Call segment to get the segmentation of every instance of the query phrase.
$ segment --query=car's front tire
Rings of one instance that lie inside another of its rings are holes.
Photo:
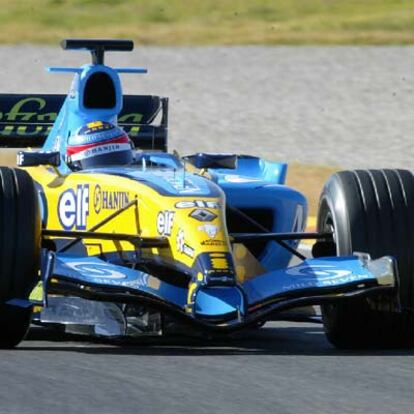
[[[24,337],[29,327],[32,311],[31,307],[22,307],[5,303],[13,299],[27,299],[38,278],[40,250],[41,227],[37,193],[33,181],[27,172],[22,170],[4,167],[0,167],[0,348],[10,348],[16,346]]]
[[[339,256],[349,255],[355,252],[369,253],[373,259],[386,255],[390,255],[396,258],[399,276],[399,299],[402,312],[396,311],[395,299],[388,297],[379,297],[368,299],[357,298],[322,306],[322,314],[325,332],[329,341],[338,348],[414,346],[414,178],[411,172],[404,170],[358,170],[338,172],[329,179],[324,188],[320,198],[317,227],[319,232],[334,231],[334,250]]]

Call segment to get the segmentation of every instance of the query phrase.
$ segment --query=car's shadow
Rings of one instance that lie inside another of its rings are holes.
[[[340,356],[371,355],[386,356],[405,355],[410,356],[414,355],[414,349],[372,349],[352,351],[335,349],[326,339],[321,325],[311,324],[288,325],[290,326],[274,327],[268,326],[252,331],[247,331],[228,337],[211,339],[182,336],[152,337],[145,337],[128,340],[113,340],[68,334],[49,329],[32,327],[26,339],[17,349],[23,351],[30,351],[77,352],[90,354],[175,356],[204,356],[215,355],[219,356],[234,355],[295,355]]]

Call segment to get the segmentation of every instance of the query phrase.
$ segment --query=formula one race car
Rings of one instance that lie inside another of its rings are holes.
[[[182,332],[218,335],[256,327],[266,321],[277,319],[282,311],[307,305],[321,305],[324,326],[329,340],[338,347],[356,347],[376,345],[409,345],[413,340],[414,260],[412,253],[414,230],[414,179],[410,172],[402,170],[375,170],[339,172],[331,177],[322,192],[316,232],[306,233],[307,203],[303,195],[285,185],[286,164],[271,162],[245,155],[200,153],[183,157],[167,153],[168,99],[156,96],[122,95],[118,73],[145,73],[141,68],[110,68],[104,64],[104,52],[109,51],[131,51],[132,41],[70,39],[62,43],[63,49],[90,50],[93,62],[80,68],[54,67],[48,71],[75,73],[68,95],[0,95],[1,116],[0,147],[41,148],[18,152],[18,168],[0,167],[0,347],[13,347],[23,339],[31,323],[58,325],[95,335],[117,336],[158,334],[176,329]],[[310,260],[298,250],[299,240],[315,239]],[[291,266],[294,257],[302,262]]]

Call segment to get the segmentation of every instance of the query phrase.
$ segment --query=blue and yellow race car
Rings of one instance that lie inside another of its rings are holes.
[[[266,161],[250,155],[199,153],[183,157],[167,152],[168,99],[156,96],[122,95],[119,73],[146,73],[142,68],[111,68],[104,64],[105,51],[132,51],[132,41],[69,39],[62,42],[63,49],[91,51],[92,63],[79,68],[51,67],[50,72],[72,72],[74,78],[67,95],[1,95],[0,147],[32,147],[18,152],[17,168],[0,167],[0,347],[13,347],[23,339],[31,323],[65,325],[67,330],[107,336],[159,335],[169,330],[215,336],[256,327],[267,321],[281,318],[285,310],[310,305],[321,305],[323,322],[329,340],[339,348],[412,343],[414,328],[413,316],[414,288],[413,230],[414,182],[412,174],[404,170],[364,170],[339,172],[332,176],[322,191],[316,232],[306,232],[307,202],[301,193],[285,185],[287,164]],[[298,248],[300,240],[314,240],[311,258],[306,258]]]

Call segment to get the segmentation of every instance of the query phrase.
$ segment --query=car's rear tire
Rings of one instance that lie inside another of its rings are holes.
[[[8,348],[16,346],[24,337],[29,327],[32,311],[31,307],[22,307],[5,303],[13,299],[28,299],[30,293],[38,279],[40,248],[40,235],[41,229],[38,199],[33,181],[28,173],[22,170],[4,167],[0,167],[0,348]]]
[[[320,197],[317,228],[322,232],[332,230],[334,234],[334,251],[341,256],[359,252],[369,253],[373,259],[386,255],[394,256],[397,261],[399,277],[399,289],[398,293],[401,306],[401,312],[396,311],[395,298],[386,297],[366,298],[357,298],[322,306],[322,314],[325,332],[329,341],[338,348],[414,346],[414,178],[411,172],[404,170],[358,170],[338,172],[331,177],[326,184]]]

